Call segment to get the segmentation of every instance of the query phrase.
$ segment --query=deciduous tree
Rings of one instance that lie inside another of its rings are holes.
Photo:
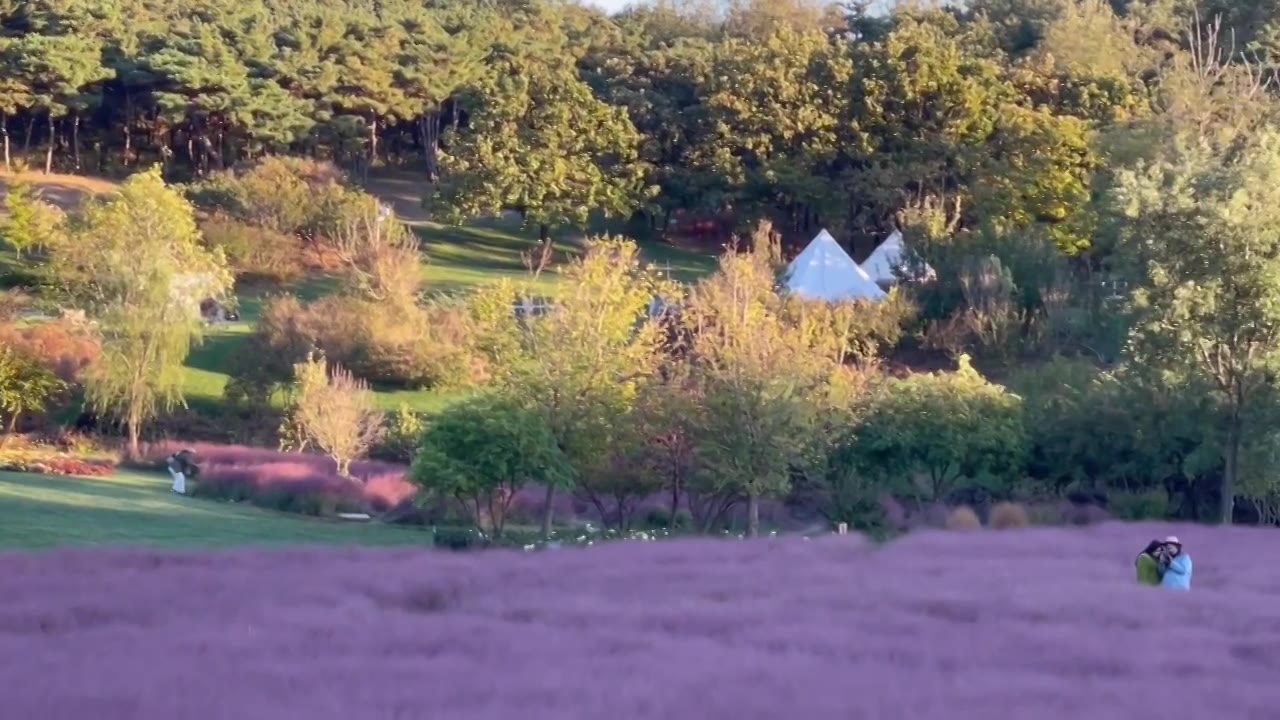
[[[563,288],[545,314],[522,318],[517,349],[499,382],[526,406],[537,411],[544,419],[577,474],[597,472],[610,461],[610,444],[625,432],[641,385],[657,371],[662,336],[660,327],[647,313],[654,298],[670,294],[653,270],[641,264],[637,246],[632,242],[605,238],[590,241],[586,255],[565,269]],[[552,495],[558,486],[549,482],[542,520],[544,534],[549,534],[553,517]]]
[[[51,370],[29,355],[9,347],[0,347],[0,415],[6,433],[0,444],[7,442],[8,434],[15,432],[22,414],[43,411],[48,402],[66,389],[66,384]]]
[[[688,359],[699,400],[692,422],[700,473],[691,485],[690,494],[719,499],[720,506],[742,500],[747,503],[748,535],[759,534],[759,500],[784,495],[790,487],[790,469],[815,451],[815,434],[821,419],[814,397],[822,393],[835,369],[836,346],[829,333],[817,330],[815,325],[791,321],[784,298],[777,293],[778,254],[767,240],[771,232],[767,226],[757,231],[756,249],[749,253],[730,251],[721,259],[719,271],[693,288],[681,314],[692,336]]]
[[[553,487],[563,485],[573,471],[543,415],[510,399],[494,395],[483,395],[447,409],[432,421],[422,436],[419,449],[411,470],[411,478],[424,490],[457,500],[471,515],[476,526],[495,540],[502,538],[511,505],[522,488],[528,483],[542,483]]]
[[[367,383],[354,377],[349,371],[339,366],[331,366],[324,358],[312,355],[295,367],[295,380],[290,398],[289,415],[290,426],[302,437],[297,438],[315,446],[334,460],[338,475],[349,477],[351,462],[365,455],[382,435],[383,414],[377,407],[375,398]]]
[[[923,501],[944,502],[963,480],[974,482],[999,481],[994,490],[1005,490],[1004,482],[1021,470],[1025,459],[1026,438],[1019,398],[1001,386],[988,382],[970,365],[968,356],[961,355],[957,371],[916,374],[881,386],[854,434],[853,443],[864,471]]]
[[[1129,222],[1126,230],[1139,273],[1133,305],[1139,319],[1131,335],[1129,357],[1144,366],[1162,368],[1176,376],[1189,374],[1207,381],[1222,405],[1225,468],[1221,491],[1220,521],[1231,523],[1239,475],[1241,447],[1248,429],[1245,422],[1253,402],[1270,384],[1280,358],[1280,135],[1270,128],[1229,148],[1213,148],[1188,140],[1140,171],[1122,173],[1116,195]]]
[[[447,138],[448,150],[442,157],[443,182],[435,189],[432,210],[453,221],[511,210],[520,213],[525,222],[538,226],[543,247],[537,264],[540,270],[549,262],[552,249],[550,228],[561,226],[584,228],[592,212],[627,217],[653,194],[638,157],[640,139],[624,111],[600,101],[568,66],[557,60],[520,62],[516,57],[497,61],[492,78],[470,91],[465,102],[471,116],[468,128]]]

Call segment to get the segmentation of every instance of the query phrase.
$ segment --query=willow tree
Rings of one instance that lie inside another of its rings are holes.
[[[130,177],[115,194],[92,202],[80,217],[73,219],[54,250],[53,267],[66,292],[98,323],[103,339],[103,355],[90,367],[86,380],[88,399],[97,411],[121,418],[128,429],[128,452],[137,457],[142,427],[164,409],[183,403],[184,364],[192,346],[202,340],[203,322],[199,306],[206,300],[223,298],[232,288],[232,276],[220,251],[209,251],[201,244],[193,209],[178,191],[163,183],[158,168]]]

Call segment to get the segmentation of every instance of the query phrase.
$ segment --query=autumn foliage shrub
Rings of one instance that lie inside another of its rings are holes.
[[[467,386],[481,381],[489,374],[485,363],[473,349],[475,335],[465,308],[446,305],[431,305],[424,308],[415,308],[404,316],[396,318],[383,315],[366,315],[370,318],[363,341],[364,366],[357,369],[364,377],[414,388],[443,388]]]
[[[988,525],[995,529],[1008,529],[1028,527],[1031,523],[1027,510],[1020,504],[1009,502],[1001,502],[991,508]]]
[[[261,227],[251,225],[219,212],[201,221],[200,228],[205,244],[211,248],[221,248],[238,280],[254,282],[261,281],[284,284],[297,280],[307,268],[304,259],[302,242],[296,236]]]
[[[980,529],[982,525],[980,518],[974,510],[967,506],[960,506],[951,510],[947,515],[945,523],[945,527],[949,530],[971,530]]]
[[[0,346],[12,347],[39,360],[65,382],[78,382],[86,368],[101,355],[101,343],[93,328],[82,321],[70,318],[59,318],[27,325],[0,324]]]
[[[115,457],[98,449],[83,447],[73,441],[66,441],[55,444],[43,444],[29,443],[18,437],[16,442],[11,440],[0,448],[0,471],[17,472],[46,475],[109,476],[115,471]]]
[[[485,378],[488,369],[474,348],[474,334],[465,308],[445,305],[407,308],[395,313],[380,304],[347,295],[335,295],[306,304],[293,296],[276,297],[264,305],[258,326],[250,341],[254,351],[236,359],[230,373],[252,393],[263,394],[269,387],[282,385],[291,378],[293,365],[304,359],[314,348],[362,379],[385,387],[432,388],[466,386]]]
[[[314,238],[329,219],[329,215],[336,199],[345,193],[343,174],[330,163],[306,159],[270,156],[257,162],[219,173],[189,189],[188,196],[196,206],[209,211],[223,212],[245,223],[275,232],[307,239]]]

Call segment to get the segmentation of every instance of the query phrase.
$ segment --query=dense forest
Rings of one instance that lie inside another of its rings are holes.
[[[15,184],[0,231],[13,281],[40,302],[79,309],[96,322],[74,364],[13,311],[1,312],[0,399],[7,424],[35,418],[54,395],[123,420],[136,451],[144,428],[181,400],[189,350],[205,331],[172,302],[172,278],[199,270],[204,294],[253,297],[255,317],[206,371],[225,373],[225,413],[204,436],[263,442],[233,422],[267,420],[270,439],[330,448],[340,472],[368,451],[416,464],[423,486],[467,495],[478,519],[480,498],[514,498],[509,485],[433,487],[479,457],[503,450],[520,477],[548,479],[547,529],[555,482],[625,527],[640,498],[667,492],[707,531],[731,508],[768,499],[817,508],[831,521],[886,522],[881,494],[947,504],[1111,493],[1119,515],[1280,522],[1277,367],[1280,362],[1280,121],[1273,77],[1280,11],[1266,0],[972,0],[961,8],[903,3],[888,13],[809,0],[644,3],[614,16],[552,0],[58,0],[0,1],[0,113],[5,169],[18,178],[53,172],[129,178],[116,198],[69,217]],[[502,281],[448,302],[430,297],[420,265],[423,230],[386,224],[367,182],[387,173],[409,178],[426,216],[448,225],[513,211],[542,239],[534,280],[566,226],[592,231],[602,215],[626,221],[647,242],[695,231],[744,241],[695,284],[674,287],[643,269],[646,246],[611,238],[589,241],[566,267],[556,310],[540,320],[511,318],[512,301],[526,291]],[[808,237],[826,227],[858,256],[895,227],[938,274],[930,284],[899,286],[887,302],[804,309],[774,292],[786,241]],[[369,386],[385,391],[459,392],[469,399],[426,424],[413,407],[384,418]],[[653,298],[669,296],[683,309],[675,320],[647,316]],[[340,405],[350,414],[321,440],[313,426]],[[958,372],[919,373],[938,356]],[[749,426],[751,442],[726,442]]]
[[[882,17],[808,0],[750,0],[716,13],[712,3],[654,2],[610,18],[575,5],[514,0],[299,0],[287,2],[161,2],[157,0],[38,0],[0,5],[0,119],[6,168],[20,155],[35,167],[110,174],[161,161],[169,178],[200,175],[272,152],[329,157],[358,174],[377,164],[419,168],[442,182],[435,193],[466,213],[505,206],[547,225],[584,222],[585,207],[626,215],[639,209],[663,224],[676,212],[730,213],[744,226],[767,214],[805,230],[819,224],[876,233],[903,207],[933,201],[954,209],[961,223],[1042,224],[1068,254],[1087,248],[1092,228],[1085,207],[1102,154],[1093,136],[1146,114],[1181,57],[1196,7],[1180,1],[977,0],[964,11],[904,8]],[[1271,35],[1265,3],[1224,3],[1222,8],[1198,7],[1202,17],[1220,12],[1236,43],[1267,56]]]

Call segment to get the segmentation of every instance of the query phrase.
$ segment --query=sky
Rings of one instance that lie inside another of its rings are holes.
[[[629,5],[636,4],[638,0],[580,0],[584,4],[594,6],[611,13],[619,11],[623,9]],[[886,0],[883,5],[887,6],[889,4]],[[880,2],[875,5],[882,5]]]
[[[586,0],[584,4],[592,5],[608,12],[618,12],[631,3],[631,0]]]

